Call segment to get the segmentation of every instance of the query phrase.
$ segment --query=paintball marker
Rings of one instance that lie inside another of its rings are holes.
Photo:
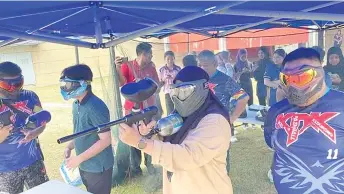
[[[148,120],[152,118],[153,116],[157,114],[158,110],[155,106],[153,106],[145,109],[135,114],[130,114],[120,119],[106,123],[100,125],[71,135],[63,137],[57,140],[58,144],[64,143],[73,139],[97,132],[98,133],[114,125],[117,125],[122,123],[126,123],[129,125],[137,122],[143,120]]]
[[[131,114],[127,115],[120,119],[99,125],[81,132],[60,138],[57,141],[59,144],[64,143],[73,139],[93,133],[98,133],[112,126],[124,123],[131,125],[138,122],[142,120],[146,123],[150,122],[150,121],[158,112],[158,108],[154,106],[149,107],[144,109],[145,110],[140,110],[139,103],[146,100],[153,95],[156,91],[158,87],[157,83],[151,79],[146,78],[137,82],[129,83],[125,85],[121,88],[121,92],[124,97],[125,98],[135,103]]]
[[[163,137],[170,136],[174,134],[179,131],[183,124],[183,120],[181,116],[179,114],[175,113],[173,114],[171,114],[168,116],[159,120],[154,128],[146,135],[143,135],[147,138],[151,138],[153,135],[158,134]]]

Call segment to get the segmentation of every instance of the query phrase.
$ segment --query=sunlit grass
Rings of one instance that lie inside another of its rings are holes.
[[[272,194],[276,192],[273,186],[269,181],[267,177],[267,172],[271,164],[272,152],[268,150],[263,138],[263,132],[259,129],[246,131],[239,129],[240,132],[237,136],[239,140],[238,142],[232,145],[232,162],[231,175],[230,175],[234,188],[234,194]],[[60,95],[58,85],[38,88],[32,87],[27,88],[34,90],[39,96],[44,106],[46,103],[46,107],[52,114],[52,120],[48,125],[47,129],[40,137],[40,139],[45,157],[45,162],[50,179],[55,179],[62,180],[62,179],[59,173],[59,168],[63,160],[63,152],[66,144],[57,144],[56,140],[59,138],[72,133],[72,117],[70,104],[72,102],[65,102]],[[146,176],[131,180],[124,185],[113,189],[111,193],[126,194],[140,194],[144,193],[143,189]],[[96,79],[93,84],[93,90],[98,96],[103,97],[103,92],[101,83],[99,79]],[[162,193],[161,190],[155,194]]]

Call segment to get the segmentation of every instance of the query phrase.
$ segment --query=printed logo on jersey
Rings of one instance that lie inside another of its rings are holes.
[[[329,162],[327,161],[322,163],[318,160],[312,165],[314,160],[310,163],[308,160],[304,161],[294,153],[291,152],[281,146],[275,138],[274,145],[284,154],[281,154],[275,158],[273,170],[276,175],[275,185],[278,190],[290,193],[304,194],[319,193],[344,193],[344,158],[343,158]]]
[[[26,101],[14,102],[16,103],[12,104],[13,107],[20,111],[28,114],[30,115],[34,112],[29,108],[28,109],[27,103],[28,105],[28,100],[24,100]]]
[[[287,135],[287,141],[286,143],[287,147],[291,145],[297,141],[299,136],[303,134],[307,129],[311,128],[320,133],[320,132],[324,135],[334,143],[336,144],[336,132],[334,128],[326,123],[341,113],[337,112],[328,112],[320,113],[322,112],[301,113],[297,113],[293,112],[291,113],[283,113],[278,115],[276,119],[275,125],[276,129],[284,129]]]
[[[209,88],[210,91],[214,94],[215,94],[215,87],[219,84],[215,84],[213,83],[207,82],[205,86],[205,88]]]

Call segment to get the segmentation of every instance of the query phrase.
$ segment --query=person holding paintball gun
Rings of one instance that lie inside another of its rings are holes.
[[[130,126],[126,124],[120,124],[119,135],[120,140],[126,144],[139,149],[152,157],[152,163],[163,167],[163,194],[195,193],[199,194],[220,193],[233,194],[231,181],[226,170],[226,158],[230,140],[231,134],[228,112],[214,94],[210,91],[209,84],[209,75],[202,69],[196,66],[189,66],[182,69],[177,75],[172,86],[170,94],[176,111],[183,119],[183,124],[177,132],[170,136],[166,136],[163,141],[150,139],[143,136],[149,133],[151,129],[150,126],[155,126],[155,120],[146,125],[141,121],[138,130],[136,125]]]
[[[21,68],[18,65],[11,62],[0,63],[0,193],[22,193],[24,188],[24,182],[28,190],[49,180],[48,178],[43,160],[43,156],[37,137],[45,130],[45,124],[31,128],[26,125],[26,121],[29,116],[41,111],[42,107],[38,96],[32,91],[22,89],[24,83],[24,79]]]

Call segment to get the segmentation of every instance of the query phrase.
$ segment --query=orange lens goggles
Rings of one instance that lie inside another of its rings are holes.
[[[291,84],[294,85],[299,86],[301,87],[306,85],[309,83],[316,77],[317,73],[315,70],[316,69],[308,69],[298,74],[286,75],[288,74],[280,73],[280,80],[282,84],[286,85],[286,86]]]
[[[5,90],[9,92],[13,92],[17,90],[22,88],[24,83],[24,81],[23,76],[18,77],[20,78],[10,79],[0,79],[0,88]]]

